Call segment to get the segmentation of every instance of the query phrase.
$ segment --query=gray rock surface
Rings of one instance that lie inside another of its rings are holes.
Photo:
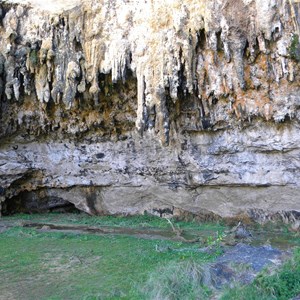
[[[239,284],[243,285],[251,283],[262,269],[278,267],[287,259],[287,253],[284,252],[270,246],[263,246],[257,247],[244,244],[239,244],[230,249],[217,259],[217,262],[211,265],[210,268],[211,277],[213,280],[212,284],[215,288],[219,289],[225,286],[233,286]]]
[[[58,199],[72,203],[79,209],[92,214],[132,214],[166,209],[176,215],[185,211],[195,214],[212,213],[222,217],[231,217],[243,214],[262,222],[276,218],[295,223],[300,214],[300,145],[299,126],[300,115],[299,54],[299,2],[276,0],[219,0],[151,1],[142,0],[130,1],[87,0],[82,2],[67,2],[65,11],[61,1],[39,5],[34,1],[1,2],[0,58],[0,201],[7,207],[10,200],[21,204],[26,192],[31,192],[34,199]]]

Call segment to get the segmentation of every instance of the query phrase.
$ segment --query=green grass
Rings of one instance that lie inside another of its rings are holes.
[[[101,299],[164,299],[177,300],[208,299],[212,292],[205,286],[205,272],[204,263],[213,261],[220,253],[216,246],[216,251],[211,254],[196,251],[205,244],[188,244],[169,240],[145,239],[127,235],[100,235],[71,232],[40,231],[19,226],[25,221],[29,222],[93,226],[98,227],[104,226],[145,229],[167,229],[171,231],[170,225],[166,220],[148,215],[129,217],[122,216],[108,217],[93,217],[83,214],[58,214],[53,213],[41,215],[18,215],[1,218],[1,223],[13,226],[0,235],[0,299],[45,300],[84,299],[88,300]],[[283,267],[275,274],[262,273],[251,285],[228,290],[223,296],[222,300],[235,299],[255,300],[278,299],[283,300],[300,293],[300,250],[296,250],[294,258]],[[173,220],[174,225],[194,234],[205,237],[208,242],[210,237],[214,241],[227,228],[218,223],[178,222]],[[290,245],[300,245],[298,236],[288,232],[286,228],[281,227],[270,235],[272,241],[275,235]],[[255,234],[267,241],[269,228],[255,228]]]
[[[270,300],[274,299],[279,300],[286,300],[291,299],[299,294],[300,294],[300,249],[297,248],[292,259],[285,264],[278,270],[273,274],[269,274],[268,271],[263,272],[256,278],[252,284],[247,286],[241,287],[237,287],[226,292],[220,300]]]
[[[200,245],[193,245],[163,240],[142,239],[128,236],[112,235],[99,236],[95,235],[57,232],[42,232],[32,229],[17,227],[13,227],[0,235],[0,299],[40,299],[142,299],[147,299],[141,288],[148,279],[150,275],[161,267],[174,263],[183,262],[191,260],[200,263],[213,260],[215,256],[194,251],[192,250]],[[106,224],[117,221],[104,218]],[[187,248],[191,250],[174,251]],[[157,252],[157,248],[166,250]]]

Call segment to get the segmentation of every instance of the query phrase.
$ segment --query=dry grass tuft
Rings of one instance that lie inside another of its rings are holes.
[[[211,293],[207,286],[209,286],[211,282],[211,276],[208,268],[204,268],[199,264],[193,261],[184,261],[182,262],[174,262],[159,268],[150,275],[145,285],[142,289],[142,293],[145,295],[146,299],[157,300],[187,300],[208,299]]]

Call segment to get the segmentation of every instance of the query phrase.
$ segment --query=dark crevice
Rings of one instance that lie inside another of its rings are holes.
[[[81,43],[79,39],[75,38],[74,38],[73,42],[73,46],[76,52],[83,52],[83,48]]]
[[[206,36],[205,29],[201,29],[198,34],[198,41],[196,50],[205,50],[206,48]],[[198,54],[198,51],[197,52]]]
[[[15,214],[20,213],[32,214],[37,213],[41,213],[58,212],[63,213],[72,212],[74,213],[79,211],[73,204],[59,197],[47,195],[44,191],[32,192],[25,191],[18,194],[18,195],[6,200],[2,205],[2,215],[6,216]]]
[[[217,51],[224,51],[224,45],[221,38],[222,31],[220,31],[216,33],[217,43]]]

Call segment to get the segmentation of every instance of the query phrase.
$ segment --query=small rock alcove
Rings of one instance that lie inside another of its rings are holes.
[[[46,213],[50,212],[67,213],[71,212],[73,213],[80,212],[73,204],[59,197],[51,196],[47,195],[43,189],[39,191],[24,191],[17,195],[5,201],[2,205],[2,215],[11,215],[19,213],[31,214],[38,213]]]

